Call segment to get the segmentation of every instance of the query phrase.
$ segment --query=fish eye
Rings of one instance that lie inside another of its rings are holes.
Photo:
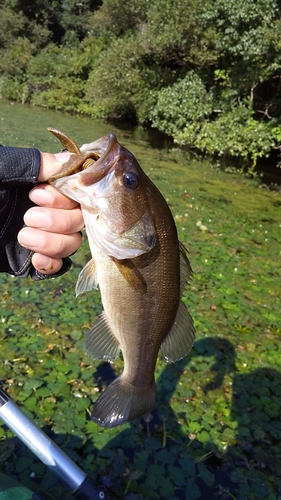
[[[133,172],[126,172],[123,177],[125,186],[131,189],[136,189],[139,185],[139,179],[137,173]]]

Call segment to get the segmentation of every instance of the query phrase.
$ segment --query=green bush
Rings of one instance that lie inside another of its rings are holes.
[[[4,98],[8,100],[24,103],[28,102],[29,98],[29,92],[27,83],[19,80],[21,79],[14,78],[7,76],[2,76],[0,79],[0,95]]]
[[[47,46],[38,54],[31,58],[27,70],[27,79],[30,91],[30,98],[32,103],[38,105],[67,111],[78,112],[85,112],[85,108],[83,108],[82,101],[84,94],[84,86],[95,57],[95,52],[91,50],[89,43],[85,43],[75,46],[65,46],[59,47],[52,43]]]
[[[253,167],[258,158],[268,156],[273,149],[277,147],[281,137],[281,127],[277,125],[277,120],[257,121],[254,117],[254,112],[251,106],[243,104],[232,109],[232,111],[221,113],[214,121],[204,121],[198,130],[195,137],[191,136],[189,126],[175,137],[175,142],[197,148],[211,155],[215,155],[227,157],[238,157],[247,161],[251,160]]]
[[[138,60],[140,56],[139,48],[136,43],[134,37],[128,37],[126,41],[122,39],[115,39],[107,50],[102,53],[98,61],[97,67],[94,67],[89,76],[86,86],[85,100],[89,105],[92,111],[92,116],[103,118],[119,118],[134,119],[136,113],[134,105],[134,97],[137,93],[141,85],[140,71],[138,67]]]
[[[178,81],[173,85],[163,89],[159,92],[157,102],[150,114],[150,118],[152,122],[152,126],[170,135],[176,140],[183,133],[189,131],[193,131],[192,136],[202,121],[210,115],[212,111],[212,98],[207,92],[201,79],[194,71],[190,71],[183,79]]]
[[[62,79],[58,78],[53,79],[52,83],[47,90],[34,92],[31,98],[31,103],[35,105],[70,112],[79,112],[79,107],[82,101],[84,83],[69,77]]]
[[[14,77],[24,80],[26,71],[32,54],[33,48],[31,42],[27,38],[23,38],[19,37],[11,42],[8,48],[3,49],[1,53],[0,64],[0,73]]]
[[[175,143],[191,148],[195,148],[208,154],[223,157],[238,157],[250,162],[254,165],[259,157],[267,157],[273,149],[278,147],[281,137],[281,129],[276,119],[259,121],[255,117],[255,113],[251,102],[243,102],[239,105],[232,104],[234,95],[233,90],[223,91],[221,99],[222,109],[214,109],[217,100],[211,92],[207,92],[201,79],[193,72],[189,72],[184,79],[180,80],[170,87],[161,90],[158,94],[157,103],[150,114],[153,126],[173,137]]]

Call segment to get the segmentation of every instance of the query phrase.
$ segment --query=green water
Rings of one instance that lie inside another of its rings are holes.
[[[0,102],[0,143],[15,146],[34,146],[46,151],[58,151],[58,141],[45,130],[49,126],[59,128],[80,143],[89,142],[111,131],[115,132],[120,142],[130,149],[166,198],[175,217],[180,238],[187,246],[195,276],[184,295],[197,329],[197,338],[192,352],[183,361],[168,366],[159,358],[156,373],[158,397],[156,409],[147,421],[138,420],[119,429],[104,430],[89,420],[89,409],[100,391],[122,368],[122,360],[112,364],[94,362],[83,353],[83,337],[101,310],[99,292],[91,292],[76,300],[74,292],[75,283],[88,251],[86,240],[75,257],[73,269],[61,278],[40,283],[0,275],[0,322],[1,354],[0,377],[2,385],[36,423],[52,434],[55,440],[94,480],[107,482],[115,495],[133,500],[150,499],[270,499],[281,499],[281,363],[279,354],[281,335],[280,303],[281,291],[281,195],[265,190],[241,175],[221,172],[212,163],[190,158],[180,153],[153,146],[153,138],[140,129],[134,131],[122,130],[84,118],[69,116],[47,110]],[[65,488],[16,440],[4,425],[0,426],[0,469],[33,490],[43,487],[58,497],[72,498]]]

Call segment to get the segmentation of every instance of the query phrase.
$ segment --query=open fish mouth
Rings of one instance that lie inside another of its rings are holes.
[[[100,154],[100,156],[102,156],[108,152],[110,152],[111,149],[117,141],[116,137],[114,133],[110,132],[110,133],[90,143],[84,144],[80,147],[80,151],[83,153],[87,153],[92,152]]]
[[[50,178],[49,182],[58,189],[70,178],[74,179],[78,177],[80,185],[85,186],[85,187],[98,182],[108,175],[109,172],[115,162],[116,154],[116,149],[121,148],[114,133],[109,133],[109,134],[91,143],[82,145],[80,149],[82,155],[78,156],[76,155],[67,162],[70,165],[68,170],[64,164],[64,175],[54,176],[54,179]],[[73,168],[73,164],[76,166]],[[75,167],[75,173],[73,171]]]
[[[101,180],[106,176],[107,176],[110,170],[113,166],[116,161],[116,148],[120,147],[116,137],[114,133],[109,133],[108,135],[101,138],[91,143],[83,145],[80,150],[88,153],[95,152],[101,155],[99,159],[94,163],[81,172],[79,176],[79,183],[85,186],[88,186]]]

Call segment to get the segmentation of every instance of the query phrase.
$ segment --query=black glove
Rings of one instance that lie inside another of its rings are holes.
[[[24,278],[30,275],[33,280],[41,280],[60,276],[69,270],[71,266],[71,261],[68,257],[63,259],[63,267],[56,273],[49,275],[41,273],[34,268],[31,262],[31,259],[34,252],[21,246],[17,240],[17,234],[23,226],[23,217],[25,213],[33,204],[28,198],[28,194],[30,190],[30,186],[23,186],[13,190],[8,190],[0,191],[0,272],[6,272],[15,276]]]

